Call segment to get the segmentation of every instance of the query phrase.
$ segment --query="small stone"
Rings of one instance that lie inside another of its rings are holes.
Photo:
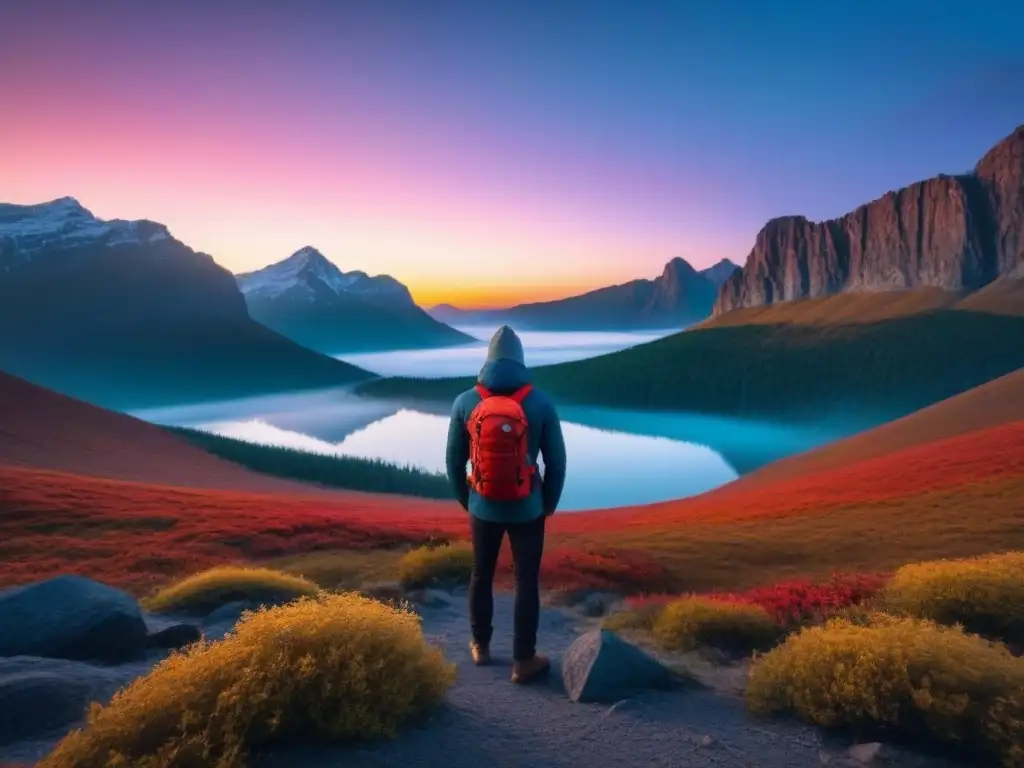
[[[616,702],[640,691],[671,688],[677,681],[673,673],[646,653],[607,630],[595,630],[579,636],[562,655],[562,676],[566,692],[572,702]]]
[[[871,742],[852,746],[848,751],[849,757],[860,764],[867,765],[873,763],[882,748],[882,744],[878,742]]]
[[[607,612],[608,604],[606,596],[600,593],[590,593],[583,600],[581,606],[581,610],[584,615],[588,617],[597,617],[602,616]]]
[[[192,644],[202,639],[202,632],[199,627],[186,623],[174,623],[150,633],[147,637],[146,644],[148,648],[173,649],[179,649]]]
[[[713,747],[717,745],[717,740],[711,734],[707,734],[700,737],[697,741],[697,747],[702,748],[708,748]]]

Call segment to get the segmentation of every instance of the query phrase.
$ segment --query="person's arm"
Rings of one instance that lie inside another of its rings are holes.
[[[454,403],[447,437],[446,464],[447,475],[454,495],[462,507],[468,511],[469,491],[466,469],[466,465],[469,459],[469,437],[465,421],[461,399],[457,399]]]
[[[544,462],[544,474],[542,488],[543,511],[545,516],[551,516],[556,510],[563,490],[566,473],[566,450],[558,414],[553,404],[549,404],[549,411],[543,423],[540,448]]]

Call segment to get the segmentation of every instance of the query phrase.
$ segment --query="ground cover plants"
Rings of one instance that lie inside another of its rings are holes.
[[[438,704],[454,680],[454,666],[445,661],[440,650],[425,643],[417,615],[352,593],[302,598],[288,605],[247,614],[223,640],[199,643],[169,658],[116,694],[107,706],[93,705],[84,728],[71,733],[40,763],[38,768],[187,768],[196,765],[239,768],[250,751],[273,743],[312,739],[346,741],[393,735],[400,724]]]
[[[791,712],[810,722],[826,726],[845,726],[864,738],[887,734],[924,739],[964,749],[974,755],[1009,766],[1024,766],[1024,660],[1014,657],[1005,646],[930,621],[877,614],[866,624],[837,618],[791,635],[782,645],[754,661],[750,674],[746,700],[756,713]]]
[[[316,584],[302,577],[266,568],[235,566],[221,566],[189,576],[162,589],[142,601],[142,607],[153,613],[178,613],[194,615],[204,615],[216,608],[233,601],[241,601],[249,603],[283,603],[305,596],[312,597],[317,595],[319,588]]]

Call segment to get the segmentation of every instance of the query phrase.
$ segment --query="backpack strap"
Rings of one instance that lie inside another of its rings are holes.
[[[480,383],[476,384],[475,389],[481,397],[482,399],[486,399],[492,396],[494,394]]]
[[[521,405],[526,397],[532,390],[532,384],[526,384],[510,396],[513,400]]]

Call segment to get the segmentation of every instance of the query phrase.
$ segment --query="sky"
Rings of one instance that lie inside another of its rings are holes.
[[[680,255],[700,269],[726,257],[742,263],[768,218],[799,213],[814,219],[831,218],[917,179],[969,170],[988,148],[1024,121],[1024,4],[1006,0],[852,1],[520,0],[466,1],[313,0],[263,1],[0,0],[0,202],[31,203],[72,195],[100,218],[146,218],[166,224],[174,236],[236,273],[257,269],[311,244],[342,268],[390,274],[406,283],[419,303],[496,306],[568,295],[611,283],[658,275],[666,261]]]

